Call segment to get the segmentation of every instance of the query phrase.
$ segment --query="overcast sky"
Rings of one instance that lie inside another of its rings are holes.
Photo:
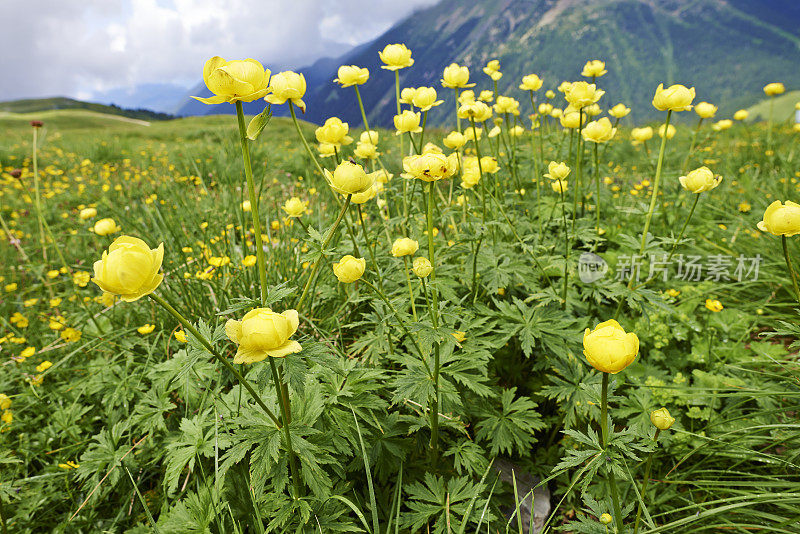
[[[355,45],[374,38],[417,8],[433,4],[437,0],[0,0],[0,44],[3,71],[0,77],[0,100],[31,97],[66,96],[89,98],[100,91],[148,83],[173,83],[188,87],[200,80],[204,61],[215,54],[230,58],[254,57],[270,65],[301,65],[313,59],[330,55],[331,42]]]

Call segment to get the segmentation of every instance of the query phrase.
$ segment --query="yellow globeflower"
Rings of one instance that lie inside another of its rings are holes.
[[[571,170],[566,163],[562,162],[551,161],[548,165],[548,172],[544,174],[544,177],[550,178],[552,180],[563,180],[570,174]]]
[[[631,109],[627,107],[624,104],[620,103],[611,108],[608,113],[615,118],[620,119],[626,116],[630,113]]]
[[[401,90],[400,99],[400,103],[403,104],[411,105],[416,89],[410,87],[406,87]]]
[[[410,132],[417,133],[423,131],[420,125],[421,115],[419,112],[413,112],[409,110],[403,110],[400,115],[395,115],[393,120],[396,131],[396,135],[402,135],[403,133]]]
[[[452,131],[444,138],[442,142],[446,147],[451,149],[456,150],[462,147],[466,144],[467,140],[464,134],[457,131]]]
[[[69,343],[73,343],[81,339],[82,331],[69,327],[62,331],[60,335],[63,340]]]
[[[565,128],[572,129],[576,129],[580,127],[581,117],[581,113],[576,109],[569,105],[563,111],[559,119],[561,124]],[[549,106],[549,104],[542,104],[542,106],[547,105]],[[586,120],[585,116],[583,120]]]
[[[227,61],[219,56],[215,56],[206,61],[203,71],[203,78],[207,87],[215,96],[206,98],[200,97],[191,97],[206,104],[219,104],[224,102],[233,103],[237,101],[250,102],[262,98],[267,95],[271,72],[255,59],[237,60]]]
[[[366,262],[364,258],[356,258],[351,255],[345,255],[339,260],[341,261],[333,263],[333,271],[338,280],[343,283],[352,283],[360,279],[364,274]]]
[[[534,91],[538,90],[542,87],[543,81],[537,74],[531,74],[523,76],[521,85],[518,87],[523,90]]]
[[[338,147],[342,145],[347,145],[352,142],[352,138],[347,135],[349,131],[349,127],[348,123],[343,122],[337,117],[329,117],[322,126],[316,128],[315,133],[316,139],[322,144],[329,145],[333,147]]]
[[[599,520],[601,524],[608,525],[612,523],[613,519],[613,517],[608,513],[604,513],[600,515]]]
[[[701,102],[695,105],[695,113],[700,117],[704,119],[710,118],[714,117],[718,109],[718,107],[711,104],[707,102]]]
[[[336,168],[332,174],[328,169],[324,169],[325,176],[332,189],[337,192],[344,195],[352,195],[364,192],[373,185],[375,178],[365,172],[362,166],[348,161],[342,161]]]
[[[666,132],[667,139],[671,139],[675,136],[677,131],[674,125],[670,124],[667,129],[663,123],[658,130],[658,135],[663,138]]]
[[[711,126],[714,131],[723,131],[728,129],[733,126],[733,122],[729,119],[723,119],[718,121]]]
[[[692,108],[692,102],[695,97],[695,87],[689,88],[679,84],[673,85],[665,89],[663,84],[659,84],[652,101],[653,106],[657,109],[663,111],[670,110],[678,112],[688,110]]]
[[[137,332],[142,335],[144,335],[149,334],[153,332],[155,328],[155,325],[147,323],[137,328]]]
[[[599,371],[614,374],[620,372],[633,362],[639,351],[639,340],[635,333],[627,333],[614,319],[598,324],[594,330],[586,329],[583,337],[584,354],[591,365]]]
[[[800,205],[791,201],[786,201],[784,204],[776,200],[767,207],[762,220],[756,225],[760,230],[769,233],[780,236],[790,237],[800,233]]]
[[[467,66],[461,66],[455,63],[452,63],[446,67],[445,67],[441,81],[442,86],[448,88],[462,88],[473,87],[475,83],[469,84],[469,77],[470,73]]]
[[[483,72],[489,76],[493,81],[497,81],[502,77],[502,73],[499,71],[500,67],[500,61],[495,59],[488,62],[487,65],[483,68]]]
[[[98,214],[96,208],[91,207],[89,208],[85,208],[81,210],[79,214],[79,218],[82,220],[86,220],[94,217]]]
[[[568,188],[568,182],[565,180],[555,180],[551,182],[551,186],[554,192],[561,194],[566,192]]]
[[[297,197],[292,197],[286,201],[282,207],[283,211],[290,217],[294,218],[302,216],[306,211],[308,205],[308,201],[304,201]]]
[[[38,373],[42,373],[54,365],[49,360],[45,360],[35,367],[35,369]]]
[[[494,110],[499,114],[510,113],[514,115],[519,115],[519,107],[520,103],[515,98],[499,95],[494,106]]]
[[[583,138],[587,141],[591,141],[597,143],[604,143],[613,138],[617,130],[617,129],[612,126],[611,122],[606,116],[596,121],[589,122],[582,131]]]
[[[12,400],[6,395],[4,394],[0,394],[0,410],[4,411],[9,409],[12,404]]]
[[[352,195],[351,200],[352,204],[364,204],[375,197],[378,192],[378,187],[379,183],[375,182],[371,187],[360,193]]]
[[[364,143],[369,143],[375,145],[377,145],[379,141],[379,132],[372,130],[366,130],[361,133],[359,137],[359,142]]]
[[[664,431],[669,429],[675,423],[675,418],[671,416],[668,410],[664,407],[661,408],[650,413],[650,419],[653,425],[657,427],[660,430]]]
[[[734,113],[733,118],[738,121],[742,121],[748,118],[749,114],[749,112],[745,109],[740,109]]]
[[[377,158],[380,154],[378,153],[377,148],[374,144],[370,143],[366,143],[359,141],[354,152],[354,156],[363,159],[373,159]]]
[[[270,103],[278,105],[283,104],[288,100],[299,108],[305,112],[307,106],[302,99],[306,91],[306,81],[303,74],[290,71],[283,71],[273,76],[269,84],[270,94],[266,95],[265,100]]]
[[[104,236],[112,234],[120,231],[121,227],[111,218],[104,218],[97,221],[94,226],[93,230],[97,235]]]
[[[302,349],[301,344],[289,338],[296,332],[299,325],[299,317],[296,310],[288,310],[279,314],[268,308],[256,308],[246,314],[241,321],[231,320],[226,321],[225,330],[228,338],[239,346],[233,362],[238,364],[259,362],[268,357],[281,358],[293,353],[299,353]]]
[[[579,109],[586,107],[597,102],[603,95],[605,91],[598,89],[595,85],[582,81],[571,83],[565,94],[565,98],[574,108]]]
[[[242,260],[242,265],[246,267],[251,267],[257,264],[257,257],[254,255],[246,255]]]
[[[338,83],[343,87],[347,87],[357,85],[361,85],[367,82],[369,77],[369,70],[366,68],[359,67],[355,65],[344,65],[339,67],[337,73],[337,77],[334,82]]]
[[[385,46],[383,50],[379,52],[379,58],[384,64],[381,68],[394,71],[404,68],[409,67],[414,64],[414,60],[412,57],[412,52],[407,48],[405,44],[390,44]]]
[[[414,178],[429,182],[451,177],[458,171],[458,157],[456,153],[446,156],[444,154],[433,152],[428,152],[421,155],[415,155],[409,156],[403,159],[404,172],[401,176],[408,178]]]
[[[128,236],[120,236],[109,247],[108,251],[103,253],[102,259],[94,263],[94,276],[91,280],[104,291],[120,297],[123,301],[131,302],[153,292],[163,281],[164,275],[159,273],[162,263],[164,250],[163,243],[156,249],[151,250],[143,240]]]
[[[604,62],[599,60],[589,60],[584,66],[581,75],[587,77],[598,77],[602,76],[607,73]]]
[[[653,128],[648,126],[641,128],[633,128],[631,132],[631,136],[634,144],[640,144],[645,142],[653,137],[654,133]]]
[[[432,265],[428,259],[421,256],[414,259],[412,266],[412,270],[416,276],[421,278],[425,278],[430,275],[433,270]]]
[[[457,111],[458,117],[464,119],[473,119],[477,122],[482,122],[492,117],[492,108],[482,101],[472,101],[461,105]],[[471,128],[467,128],[466,130],[471,130]]]
[[[419,244],[417,241],[410,238],[405,237],[403,238],[398,238],[393,244],[391,251],[391,255],[395,257],[401,257],[415,254],[419,248]]]
[[[765,85],[763,89],[764,93],[768,96],[773,96],[783,94],[785,90],[784,84],[779,82],[773,82]]]
[[[722,176],[715,176],[713,172],[707,167],[704,166],[691,171],[685,176],[679,176],[680,185],[685,189],[695,194],[711,190],[717,187],[722,180]]]
[[[412,99],[412,103],[415,107],[420,108],[421,111],[427,111],[434,107],[443,103],[443,100],[437,100],[437,95],[436,90],[432,87],[418,87],[415,91]]]
[[[706,299],[705,303],[705,307],[709,310],[716,313],[721,311],[725,308],[719,300],[711,299]]]

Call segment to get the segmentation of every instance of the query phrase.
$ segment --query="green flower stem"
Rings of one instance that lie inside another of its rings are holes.
[[[391,303],[385,294],[368,281],[362,278],[360,281],[369,287],[383,300],[395,317],[404,333],[414,346],[425,366],[429,376],[432,376],[432,372],[424,355],[415,338],[411,334],[408,328],[401,318],[395,307]]]
[[[662,138],[657,162],[655,178],[649,207],[644,226],[640,245],[639,256],[643,254],[646,244],[646,240],[652,217],[656,204],[660,181],[662,173],[665,150],[667,139],[667,133],[671,117],[672,110],[668,110],[666,120],[664,124],[664,135]],[[620,299],[618,303],[614,317],[616,321],[621,311],[624,299]],[[630,290],[633,286],[635,273],[633,269],[626,288]],[[685,225],[688,224],[688,217]]]
[[[418,153],[421,153],[424,146],[424,137],[427,120],[428,111],[427,110],[423,112],[422,125],[421,124],[422,130],[420,133],[419,144],[419,148]]]
[[[382,274],[378,266],[374,249],[374,245],[371,241],[368,234],[361,206],[360,204],[356,204],[358,216],[367,248],[369,252],[372,263],[378,278],[378,284],[379,288],[383,289]]]
[[[479,174],[479,179],[481,187],[482,222],[485,226],[486,219],[486,192],[481,161],[481,156],[474,117],[470,117],[470,121],[473,134],[473,141],[475,145]],[[474,253],[472,272],[472,299],[474,304],[477,295],[477,259],[483,239],[482,235],[478,241]]]
[[[421,153],[421,148],[418,148],[417,145],[414,140],[412,134],[409,130],[408,135],[409,139],[414,151],[417,155]]]
[[[250,384],[238,370],[224,357],[216,350],[215,350],[207,339],[199,333],[196,328],[173,307],[161,297],[151,292],[148,296],[174,317],[182,325],[184,329],[190,333],[221,363],[232,373],[237,380],[251,395],[256,402],[264,411],[271,420],[275,423],[276,427],[280,429],[282,425],[279,420],[266,405]]]
[[[432,270],[430,275],[432,283],[431,286],[431,304],[429,307],[431,317],[434,328],[438,328],[438,291],[435,284],[436,278],[436,268],[434,246],[433,223],[434,181],[428,184],[428,199],[426,208],[426,212],[428,239],[428,258],[431,264]],[[434,461],[438,454],[438,437],[439,423],[438,419],[439,395],[440,348],[438,342],[434,346],[434,367],[433,371],[434,393],[434,398],[431,405],[431,448]]]
[[[354,256],[360,259],[361,255],[357,243],[356,233],[353,227],[354,226],[351,221],[350,212],[345,217],[345,223],[353,244]]]
[[[790,273],[796,298],[800,304],[800,289],[798,289],[797,275],[793,267],[790,257],[788,249],[788,242],[785,235],[781,235],[782,246],[783,252],[787,267]]]
[[[284,388],[283,383],[279,375],[278,370],[273,357],[268,357],[279,404],[282,413],[283,421],[282,427],[284,434],[284,438],[289,458],[290,469],[295,498],[299,499],[301,495],[300,479],[297,464],[297,458],[293,448],[290,431],[291,415],[291,410],[289,402],[288,391]]]
[[[370,128],[365,110],[358,86],[357,84],[353,85],[357,98],[365,130],[370,132]],[[387,172],[381,159],[379,154],[376,158],[381,168],[385,172]]]
[[[768,150],[771,149],[772,145],[773,118],[774,104],[774,96],[769,96],[769,106],[768,129],[768,133],[767,146]]]
[[[645,468],[644,476],[640,492],[640,500],[638,505],[634,528],[634,534],[638,534],[639,526],[642,510],[642,503],[644,502],[647,488],[649,482],[653,458],[655,451],[651,451],[649,455]],[[660,429],[657,429],[654,436],[653,440],[656,444],[660,433]]]
[[[454,88],[455,100],[456,122],[457,126],[457,130],[460,134],[462,132],[461,127],[461,119],[458,114],[459,104],[459,90],[456,86],[456,88]]]
[[[600,195],[601,191],[600,182],[600,174],[598,154],[598,143],[594,143],[593,151],[594,157],[595,174],[596,182],[596,192],[597,196],[596,201],[596,232],[600,235]]]
[[[701,117],[698,122],[696,128],[694,129],[689,149],[685,158],[683,164],[681,168],[681,175],[685,174],[687,168],[689,163],[690,158],[694,150],[699,131],[703,122],[703,118]]]
[[[602,159],[604,159],[611,143],[609,140],[605,145],[602,153],[601,154]],[[617,117],[614,122],[612,126],[612,129],[616,129],[621,119],[621,118]]]
[[[38,127],[32,127],[32,161],[34,180],[35,204],[38,222],[40,243],[43,260],[47,262],[46,243],[44,229],[44,218],[41,206],[40,190],[38,166]]]
[[[609,374],[604,372],[602,379],[601,408],[601,431],[603,447],[607,454],[610,432],[608,418],[608,394]],[[623,533],[623,522],[618,490],[613,470],[609,470],[609,483],[611,487],[612,500],[614,509],[614,517],[617,530],[619,534]]]
[[[261,300],[262,306],[266,299],[267,288],[266,265],[261,230],[261,224],[259,214],[259,200],[256,195],[251,164],[248,140],[247,136],[242,103],[238,100],[235,102],[240,136],[240,140],[247,184],[253,224],[259,275]]]
[[[2,533],[4,534],[8,534],[8,532],[3,505],[2,498],[0,495],[0,527],[2,527]]]
[[[295,112],[293,103],[289,99],[288,103],[291,116],[298,134],[307,153],[313,162],[320,175],[324,177],[324,172],[316,157],[312,151],[300,128]],[[237,112],[241,106],[241,105],[238,101],[237,104]]]
[[[415,321],[418,321],[418,318],[415,306],[415,301],[411,281],[409,272],[408,257],[403,255],[404,268],[405,276],[406,276],[409,293],[410,304],[411,304],[412,315]]]
[[[578,198],[581,193],[582,179],[582,159],[584,146],[582,133],[583,127],[583,107],[579,111],[579,125],[577,137],[576,170],[575,190],[574,191],[572,227],[571,231],[574,238],[575,226],[577,218]]]
[[[564,236],[565,250],[565,258],[567,258],[569,254],[570,243],[568,237],[568,227],[566,215],[566,200],[565,195],[563,189],[561,189],[560,193],[562,208],[562,215]],[[565,282],[564,291],[562,296],[563,300],[563,308],[566,309],[567,303],[566,299],[567,295],[567,287]],[[566,267],[565,265],[565,279],[566,277]]]
[[[337,218],[329,230],[322,244],[319,257],[312,267],[312,269],[296,307],[299,310],[307,297],[309,289],[317,273],[319,266],[324,257],[325,249],[330,242],[336,230],[344,217],[348,207],[350,204],[352,195],[347,195],[346,200],[342,206]]]

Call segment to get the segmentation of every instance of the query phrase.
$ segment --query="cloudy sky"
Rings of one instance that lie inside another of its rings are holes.
[[[301,66],[314,59],[342,51],[342,45],[354,45],[373,39],[415,9],[433,4],[434,0],[0,0],[0,48],[3,52],[3,74],[0,78],[0,101],[27,97],[66,96],[85,99],[104,91],[148,83],[169,83],[190,87],[200,80],[203,62],[213,54],[229,58],[255,57],[272,66]]]

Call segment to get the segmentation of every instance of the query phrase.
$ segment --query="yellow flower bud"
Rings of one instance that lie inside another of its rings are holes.
[[[390,44],[385,46],[383,50],[379,52],[379,58],[384,64],[381,68],[394,71],[413,65],[414,61],[411,50],[408,49],[405,44]]]
[[[338,68],[337,77],[334,82],[338,83],[343,87],[347,87],[357,85],[361,85],[367,82],[369,77],[369,70],[366,68],[362,68],[355,65],[343,65]]]
[[[548,173],[544,174],[544,176],[553,180],[563,180],[570,174],[571,170],[564,162],[559,162],[551,161],[548,165]]]
[[[93,230],[97,235],[104,236],[120,231],[121,227],[111,218],[104,218],[97,221],[94,226]]]
[[[401,90],[400,99],[400,104],[406,104],[411,105],[416,89],[410,87],[406,87]]]
[[[766,208],[763,218],[756,226],[762,231],[781,236],[790,237],[800,233],[800,205],[791,201],[786,201],[784,204],[776,200]]]
[[[421,111],[427,111],[434,107],[443,103],[443,100],[437,100],[437,95],[436,90],[432,87],[419,87],[415,89],[414,95],[412,98],[412,103],[415,107],[420,108]]]
[[[639,351],[639,340],[635,333],[627,333],[614,319],[598,324],[594,330],[586,329],[583,337],[584,354],[591,365],[599,371],[614,374],[620,372],[633,362]]]
[[[459,344],[463,343],[466,339],[466,333],[462,331],[457,331],[452,333],[452,335]]]
[[[466,119],[474,119],[475,122],[482,122],[492,117],[492,108],[480,101],[473,101],[462,104],[458,109],[457,113],[459,118]],[[467,131],[471,129],[467,127]]]
[[[543,81],[537,74],[531,74],[523,76],[521,85],[518,87],[523,90],[534,91],[538,90],[542,87]]]
[[[568,106],[562,113],[559,120],[561,124],[564,128],[572,129],[576,129],[580,127],[581,115],[579,111],[575,109],[570,106]],[[584,115],[584,121],[586,118]],[[548,104],[542,104],[545,105],[550,105]]]
[[[519,107],[520,103],[515,98],[499,95],[494,106],[495,111],[500,114],[510,113],[515,115],[519,115]]]
[[[271,72],[263,67],[261,63],[253,59],[227,61],[219,56],[215,56],[206,61],[203,70],[203,78],[207,87],[215,96],[207,98],[199,97],[191,97],[206,104],[219,104],[224,102],[233,103],[237,101],[250,102],[264,97],[269,90],[269,84]]]
[[[344,161],[336,167],[333,173],[326,169],[324,170],[325,176],[331,187],[335,191],[344,195],[352,195],[364,192],[374,184],[374,176],[366,174],[362,166],[348,161]]]
[[[734,113],[733,118],[738,121],[742,121],[747,119],[749,115],[749,114],[748,110],[744,109],[740,109]]]
[[[85,208],[81,210],[79,214],[79,218],[82,220],[86,220],[95,217],[97,214],[97,210],[94,208],[89,207],[91,208]]]
[[[282,207],[283,211],[290,217],[294,218],[302,216],[306,211],[308,205],[308,201],[304,201],[297,197],[292,197],[286,201]]]
[[[403,110],[400,115],[395,115],[393,120],[396,131],[396,135],[400,135],[407,132],[417,133],[423,131],[420,125],[421,115],[419,112],[413,112],[409,110]]]
[[[618,119],[620,119],[626,116],[630,113],[631,109],[627,107],[624,104],[620,103],[611,108],[608,114]]]
[[[283,104],[288,100],[305,112],[306,106],[302,99],[306,91],[306,81],[303,74],[290,71],[284,71],[273,76],[269,86],[272,92],[265,97],[266,102],[278,105]]]
[[[379,133],[374,130],[368,130],[361,133],[359,137],[359,142],[364,143],[369,143],[375,145],[377,145],[379,141]]]
[[[704,166],[691,171],[685,176],[680,176],[679,181],[683,188],[693,193],[699,193],[711,190],[718,186],[722,179],[722,176],[715,176],[713,172],[707,167]]]
[[[103,253],[102,259],[94,263],[94,276],[91,280],[104,291],[118,296],[127,302],[131,302],[151,293],[163,282],[164,275],[159,273],[162,263],[164,250],[163,243],[156,249],[151,250],[145,242],[138,238],[127,236],[120,236],[109,246],[108,251]]]
[[[281,358],[293,353],[301,353],[302,347],[298,342],[290,339],[299,326],[299,317],[296,310],[288,310],[279,314],[268,308],[256,308],[246,314],[241,321],[231,320],[226,321],[225,330],[228,338],[238,346],[233,362],[237,364],[260,362],[267,357]]]
[[[315,130],[315,136],[319,143],[330,145],[336,147],[349,144],[353,141],[348,135],[349,129],[349,124],[343,122],[337,117],[331,117],[326,120],[324,124]]]
[[[480,167],[483,173],[493,174],[499,171],[499,166],[498,162],[494,157],[490,156],[484,156],[480,158]]]
[[[555,180],[551,182],[551,187],[553,191],[560,194],[566,192],[568,188],[568,182],[565,180]]]
[[[654,133],[652,127],[647,126],[642,128],[633,128],[631,132],[631,136],[633,140],[633,144],[640,144],[645,142],[653,137]]]
[[[459,65],[455,63],[452,63],[446,67],[445,67],[441,81],[442,85],[447,88],[461,88],[472,87],[476,84],[470,84],[469,79],[470,73],[468,67]]]
[[[764,93],[768,96],[773,96],[783,94],[785,90],[784,84],[779,82],[774,82],[766,85],[763,89]]]
[[[659,84],[653,99],[652,103],[655,108],[662,111],[671,110],[677,112],[692,109],[692,101],[695,99],[695,91],[694,86],[690,89],[682,85],[678,84],[673,85],[665,89],[663,84]]]
[[[705,303],[705,307],[709,310],[716,313],[721,311],[725,308],[720,301],[715,299],[706,299]]]
[[[604,62],[599,60],[591,60],[586,63],[583,68],[581,75],[587,77],[598,77],[602,76],[607,73]]]
[[[723,131],[728,129],[733,126],[733,122],[729,119],[723,119],[718,121],[711,126],[714,131]]]
[[[412,269],[415,275],[421,278],[425,278],[430,275],[433,269],[431,263],[427,258],[421,256],[414,259]]]
[[[667,139],[672,139],[676,134],[676,129],[674,125],[670,124],[666,130],[666,135]],[[665,124],[662,124],[658,130],[658,135],[663,138],[665,135]]]
[[[251,202],[248,200],[244,200],[241,205],[244,212],[250,212],[252,208],[251,206]]]
[[[610,514],[606,513],[603,513],[599,518],[600,523],[604,524],[605,525],[611,524],[613,520],[613,518]]]
[[[371,143],[364,143],[359,141],[354,152],[354,156],[363,159],[372,159],[376,158],[379,154],[375,145]]]
[[[587,141],[591,141],[597,143],[603,143],[608,141],[613,138],[617,130],[617,129],[613,127],[611,122],[606,116],[596,121],[589,122],[582,131],[583,138]]]
[[[595,85],[582,81],[571,83],[565,95],[566,100],[576,109],[581,109],[595,103],[601,98],[605,91],[598,89]]]
[[[6,395],[4,394],[0,394],[0,410],[4,411],[9,409],[12,404],[12,400]]]
[[[4,411],[0,417],[0,421],[7,424],[11,424],[13,421],[13,415],[11,411]]]
[[[555,92],[552,90],[547,90],[545,93],[546,98],[551,99],[555,97]]]
[[[410,238],[405,237],[403,238],[398,238],[393,244],[391,251],[391,255],[395,257],[401,257],[415,254],[419,248],[418,242]]]
[[[352,283],[361,278],[364,273],[366,263],[364,258],[356,258],[351,255],[345,255],[340,260],[340,261],[333,264],[333,271],[338,280],[343,283]]]
[[[695,105],[695,113],[700,117],[704,119],[711,118],[717,113],[718,107],[711,104],[707,102],[701,102]]]
[[[152,333],[155,328],[155,325],[147,323],[137,328],[137,332],[142,335],[146,335],[147,334]]]
[[[653,425],[660,430],[664,431],[669,429],[675,422],[675,418],[671,416],[668,410],[664,407],[661,408],[650,413],[650,419]]]

